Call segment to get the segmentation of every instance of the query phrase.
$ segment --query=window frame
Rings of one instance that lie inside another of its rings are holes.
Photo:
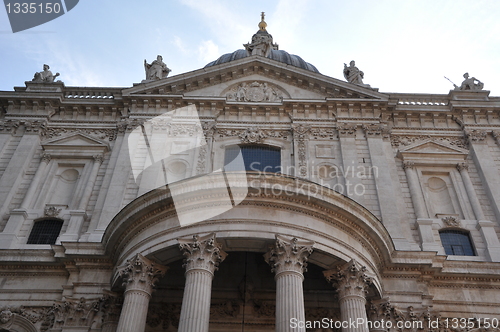
[[[471,236],[470,232],[467,230],[452,228],[447,228],[439,231],[440,240],[446,255],[457,256],[467,256],[471,257],[474,256],[478,256],[474,243]],[[461,236],[461,240],[457,243],[449,243],[451,239],[450,237],[442,239],[444,234],[455,234]],[[464,247],[464,243],[462,240],[464,240],[467,239],[467,242],[470,247],[470,251],[472,254],[467,253],[469,248]],[[454,247],[458,248],[460,247],[463,253],[455,253]]]

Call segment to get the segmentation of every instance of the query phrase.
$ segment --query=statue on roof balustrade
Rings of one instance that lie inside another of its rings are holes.
[[[167,77],[168,75],[171,71],[163,61],[162,55],[158,55],[156,60],[155,60],[150,64],[147,63],[146,59],[144,60],[144,64],[146,75],[146,81],[150,81],[159,80]]]

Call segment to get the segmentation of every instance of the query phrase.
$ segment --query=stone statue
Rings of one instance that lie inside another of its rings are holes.
[[[53,83],[56,77],[57,77],[61,74],[57,73],[54,76],[50,70],[49,71],[50,67],[46,64],[44,64],[43,67],[43,71],[41,72],[36,72],[34,75],[34,79],[33,77],[32,82],[41,83]]]
[[[462,83],[460,87],[454,84],[455,90],[463,90],[478,91],[483,89],[484,85],[484,84],[474,77],[469,77],[469,73],[465,73],[463,76],[465,79]]]
[[[171,71],[163,61],[162,55],[158,55],[156,60],[155,60],[150,64],[148,64],[146,60],[144,60],[144,64],[146,75],[146,81],[159,80],[167,77],[168,75]]]
[[[344,71],[343,71],[345,79],[350,83],[361,85],[365,86],[362,79],[364,78],[364,73],[358,69],[355,65],[355,61],[353,59],[350,63],[349,67],[344,62]]]
[[[270,54],[271,50],[278,50],[278,45],[273,42],[273,37],[266,31],[267,24],[264,20],[264,12],[262,12],[261,17],[261,21],[259,24],[259,31],[252,36],[252,42],[243,45],[247,51],[248,55],[255,55],[266,56],[266,57]]]

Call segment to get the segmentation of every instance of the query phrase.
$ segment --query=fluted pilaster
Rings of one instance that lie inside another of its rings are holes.
[[[328,281],[337,287],[339,298],[341,317],[342,322],[367,322],[367,315],[365,306],[366,302],[365,295],[369,284],[371,284],[371,278],[365,273],[366,268],[352,259],[351,261],[338,269],[325,271],[324,274]],[[348,326],[342,329],[343,332],[368,332],[368,328],[366,324],[358,325],[352,328],[351,324],[345,324]]]
[[[292,238],[286,238],[276,234],[276,241],[274,246],[266,253],[265,258],[275,274],[276,286],[276,331],[281,332],[296,331],[305,332],[305,328],[293,329],[290,325],[290,320],[293,318],[299,321],[305,321],[305,313],[303,291],[303,274],[306,270],[307,260],[313,249],[314,242]]]
[[[154,285],[166,272],[168,268],[154,263],[140,254],[137,254],[118,270],[118,273],[121,278],[126,289],[124,293],[124,300],[122,310],[119,321],[117,331],[122,332],[144,332],[146,325],[146,319],[150,300]]]
[[[216,242],[215,233],[200,237],[196,235],[191,239],[179,239],[179,245],[185,257],[186,279],[178,332],[208,332],[209,328],[210,304],[211,296],[212,280],[219,263],[223,261],[227,255],[222,249],[220,244]]]

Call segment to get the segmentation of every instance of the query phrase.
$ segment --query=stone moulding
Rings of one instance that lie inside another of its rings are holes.
[[[290,96],[283,88],[271,83],[260,81],[249,81],[240,83],[234,84],[222,92],[221,96],[226,97],[227,101],[246,102],[278,103],[282,102],[283,98],[290,98]]]

